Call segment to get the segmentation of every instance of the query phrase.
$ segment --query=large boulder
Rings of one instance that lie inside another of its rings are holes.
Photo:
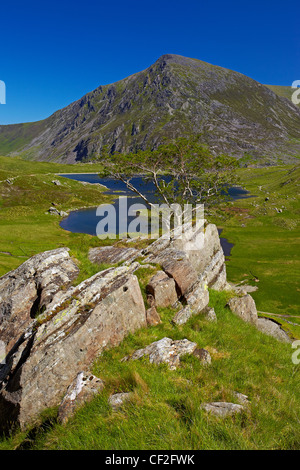
[[[146,292],[148,296],[151,295],[155,302],[155,306],[160,307],[166,307],[174,305],[178,300],[177,296],[176,285],[174,279],[169,277],[164,271],[158,271],[150,280],[146,287]]]
[[[0,426],[4,430],[9,421],[17,422],[22,428],[37,416],[46,408],[59,405],[62,397],[79,372],[87,370],[104,349],[118,345],[128,333],[133,332],[139,328],[146,326],[146,314],[143,299],[137,278],[132,272],[136,267],[127,267],[111,268],[99,273],[64,293],[57,293],[46,310],[21,337],[0,370],[0,383],[2,387],[0,395]]]
[[[252,298],[250,294],[248,294],[241,297],[233,297],[228,301],[228,305],[232,312],[234,313],[245,321],[252,323],[256,325],[258,318],[257,311],[254,299]]]
[[[9,351],[38,313],[50,305],[56,293],[69,286],[79,273],[79,269],[75,263],[70,257],[68,248],[62,248],[38,254],[27,260],[16,269],[6,274],[0,278],[0,338],[6,345],[6,350]]]
[[[279,341],[287,343],[291,343],[292,341],[291,339],[286,332],[282,329],[280,325],[274,321],[266,318],[258,318],[257,322],[256,323],[257,328],[262,332],[268,335],[273,337]]]
[[[195,273],[200,280],[209,287],[218,290],[222,290],[227,288],[225,260],[224,254],[220,242],[219,234],[216,225],[212,224],[205,224],[196,230],[188,225],[185,228],[183,235],[179,237],[172,233],[170,239],[162,237],[143,250],[143,254],[146,255],[146,261],[161,264],[164,270],[176,280],[169,268],[173,269],[172,264],[172,256],[178,263],[182,258],[181,267],[181,274],[188,272],[187,280],[183,284],[183,290],[188,282],[193,280]],[[191,281],[189,286],[191,287]]]

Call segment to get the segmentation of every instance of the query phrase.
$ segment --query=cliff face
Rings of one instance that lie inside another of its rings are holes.
[[[240,157],[249,154],[256,156],[269,156],[274,162],[279,157],[286,161],[291,160],[300,151],[300,110],[287,99],[279,96],[265,86],[239,73],[197,60],[175,55],[164,55],[147,69],[118,82],[98,88],[40,123],[0,126],[0,153],[17,151],[32,159],[71,162],[86,160],[99,155],[105,144],[112,151],[130,152],[138,149],[155,148],[165,139],[201,134],[203,142],[209,145],[213,152],[225,152]]]

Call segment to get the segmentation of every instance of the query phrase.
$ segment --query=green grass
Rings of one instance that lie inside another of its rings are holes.
[[[71,254],[80,261],[81,278],[94,274],[98,268],[87,260],[88,247],[104,244],[98,238],[83,234],[76,234],[65,231],[59,225],[61,218],[58,216],[50,215],[47,211],[54,201],[58,210],[68,210],[82,207],[93,206],[110,201],[111,197],[103,194],[103,189],[97,185],[89,185],[85,186],[78,182],[57,176],[56,173],[65,172],[94,172],[101,170],[101,165],[94,165],[91,171],[91,165],[61,165],[50,163],[27,162],[17,158],[0,157],[0,276],[17,267],[32,255],[43,251],[65,246],[71,248]],[[61,181],[61,186],[56,186],[51,182],[55,179]],[[6,182],[7,177],[13,181],[11,185]]]
[[[234,243],[230,258],[227,262],[227,269],[228,279],[233,282],[243,281],[258,286],[258,290],[252,294],[256,302],[258,310],[278,314],[299,315],[299,295],[300,291],[299,280],[300,269],[299,246],[299,223],[300,205],[299,201],[300,167],[280,166],[259,169],[249,168],[240,170],[241,184],[257,197],[236,201],[214,218],[215,222],[223,228],[222,237],[227,238],[229,242]],[[292,327],[285,323],[286,329],[292,331],[296,337],[300,337],[300,328]],[[276,208],[282,209],[282,213],[276,212]],[[267,196],[269,200],[265,201]]]
[[[293,350],[290,345],[283,344],[263,334],[231,313],[225,305],[229,294],[210,291],[210,305],[214,306],[218,319],[217,323],[209,323],[201,315],[193,317],[186,325],[175,326],[170,321],[175,311],[171,309],[160,309],[162,324],[155,327],[145,328],[126,338],[120,346],[104,353],[94,364],[93,372],[107,383],[105,389],[90,403],[79,409],[75,416],[64,426],[57,423],[55,409],[46,411],[36,426],[24,432],[17,432],[1,441],[0,449],[59,449],[66,450],[89,449],[125,450],[142,449],[181,449],[299,449],[300,438],[299,417],[299,366],[293,364],[291,358]],[[176,371],[169,371],[165,365],[157,366],[149,363],[147,359],[123,363],[119,362],[124,356],[166,336],[175,339],[187,338],[210,351],[213,363],[207,367],[191,356],[183,358],[181,365]],[[250,396],[250,405],[242,414],[232,418],[221,419],[209,415],[201,409],[201,404],[208,401],[225,401],[236,402],[235,390]],[[132,400],[115,413],[108,406],[108,398],[113,392],[133,392]]]

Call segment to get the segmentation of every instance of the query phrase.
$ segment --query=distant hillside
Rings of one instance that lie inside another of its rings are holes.
[[[284,86],[268,85],[264,85],[267,87],[279,96],[282,97],[286,98],[290,100],[292,99],[292,95],[295,90],[290,86]],[[300,103],[296,106],[300,107]]]
[[[165,138],[169,140],[181,136],[202,135],[202,139],[215,153],[224,152],[240,157],[251,156],[262,161],[292,161],[296,155],[300,155],[300,111],[296,106],[267,87],[239,73],[197,60],[175,55],[163,55],[149,68],[113,84],[99,87],[79,100],[58,111],[47,119],[36,123],[0,126],[0,154],[18,153],[27,158],[37,160],[49,160],[69,163],[88,160],[99,155],[104,145],[108,146],[111,152],[118,151],[126,152],[149,148],[156,148]]]

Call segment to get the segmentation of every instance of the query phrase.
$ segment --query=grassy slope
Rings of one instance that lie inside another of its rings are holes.
[[[235,282],[244,280],[258,286],[258,291],[253,294],[258,310],[278,314],[299,315],[299,275],[300,271],[299,248],[299,220],[300,206],[299,201],[300,167],[295,168],[283,166],[260,169],[243,169],[240,173],[242,185],[257,197],[237,201],[231,205],[228,210],[215,220],[218,224],[224,228],[222,235],[230,242],[235,244],[232,250],[232,255],[227,263],[227,271],[229,280]],[[296,337],[300,337],[300,328],[286,323],[282,318],[283,323]],[[289,320],[300,325],[300,316]],[[276,209],[282,209],[283,213],[277,213]],[[279,316],[273,318],[279,321]],[[268,196],[269,200],[265,201]]]
[[[134,335],[129,335],[120,346],[104,353],[94,365],[93,372],[107,382],[105,390],[90,403],[81,408],[65,427],[56,423],[56,410],[48,410],[34,428],[24,432],[18,432],[0,443],[0,449],[115,449],[280,449],[298,449],[300,440],[298,417],[299,389],[298,366],[293,364],[291,358],[292,350],[290,345],[282,344],[258,331],[235,316],[225,306],[228,294],[211,291],[210,304],[214,306],[218,317],[218,323],[209,323],[200,316],[193,317],[185,326],[173,326],[170,321],[175,312],[171,309],[160,309],[162,325],[141,330]],[[149,364],[148,360],[119,363],[124,356],[165,336],[175,339],[187,338],[208,349],[212,356],[212,365],[204,366],[193,357],[185,357],[177,371],[169,371],[164,365],[158,366]],[[234,418],[219,419],[208,415],[201,409],[201,404],[207,401],[227,401],[236,402],[235,390],[248,395],[251,403],[247,410]],[[133,391],[133,400],[116,413],[108,407],[108,398],[111,393]],[[145,279],[145,271],[140,275]]]
[[[296,90],[289,86],[284,86],[268,85],[264,85],[268,88],[278,95],[278,96],[286,98],[290,100],[292,99],[292,95],[294,92]],[[299,107],[300,105],[300,104],[298,105]]]
[[[0,276],[15,268],[31,256],[39,252],[63,246],[69,247],[73,255],[81,261],[82,276],[92,274],[96,267],[87,261],[87,253],[89,246],[99,245],[100,241],[95,237],[83,234],[72,234],[59,227],[60,217],[51,215],[47,212],[53,201],[60,211],[88,206],[95,206],[110,199],[104,194],[101,187],[93,185],[85,186],[78,182],[56,176],[55,173],[66,172],[91,172],[91,165],[59,165],[51,163],[26,162],[16,158],[0,157]],[[52,183],[53,179],[61,180],[62,186],[57,186]],[[101,169],[100,165],[92,167],[94,172]],[[7,177],[13,180],[11,185],[6,182]]]

